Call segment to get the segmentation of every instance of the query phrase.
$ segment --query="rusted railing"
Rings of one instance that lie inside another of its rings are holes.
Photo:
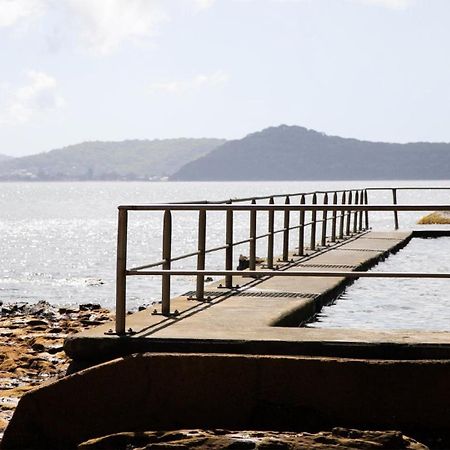
[[[282,234],[282,250],[280,262],[288,262],[292,231],[296,231],[297,252],[294,256],[302,257],[308,253],[315,251],[363,232],[369,228],[369,211],[394,211],[394,227],[398,229],[398,211],[421,211],[450,210],[450,205],[397,205],[396,189],[405,188],[367,188],[354,190],[322,191],[227,200],[216,202],[200,201],[202,202],[119,206],[116,287],[116,334],[125,335],[126,297],[126,281],[128,276],[162,276],[161,297],[161,315],[170,316],[171,276],[182,275],[196,276],[196,300],[204,302],[205,284],[205,276],[224,276],[224,288],[233,289],[233,277],[243,273],[233,270],[234,248],[247,243],[249,252],[248,265],[252,276],[282,276],[288,273],[274,269],[274,239],[277,234]],[[156,262],[127,269],[127,259],[128,217],[130,211],[163,211],[163,232],[162,259]],[[177,256],[172,256],[172,214],[177,211],[192,211],[198,214],[197,251]],[[207,215],[209,211],[222,211],[225,215],[225,245],[206,249]],[[430,277],[446,278],[445,274],[369,274],[365,272],[303,272],[289,270],[289,276],[327,276],[356,278],[369,276]],[[250,214],[248,239],[234,241],[234,214],[241,211],[246,211]],[[368,205],[368,194],[369,190],[391,190],[393,194],[393,205]],[[225,251],[224,270],[205,270],[206,254]],[[267,239],[267,244],[264,270],[256,270],[257,241]],[[172,262],[196,256],[196,269],[188,270],[172,270]],[[258,217],[263,213],[267,213],[267,233],[257,234]],[[278,212],[283,214],[283,226],[275,230],[275,216]],[[299,223],[292,226],[291,222],[294,212],[298,213]],[[305,232],[308,227],[310,235],[309,246],[305,245]],[[321,228],[320,236],[316,231],[319,224]],[[275,204],[275,199],[280,199],[284,202]],[[319,197],[323,204],[318,204]]]

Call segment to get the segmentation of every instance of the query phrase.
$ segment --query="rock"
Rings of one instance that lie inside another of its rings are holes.
[[[241,254],[239,257],[237,269],[238,270],[240,271],[249,268],[249,258]]]
[[[77,313],[77,310],[71,309],[72,308],[67,308],[63,307],[65,308],[59,308],[58,312],[61,314],[72,314]]]
[[[45,351],[45,347],[44,345],[39,343],[36,343],[31,346],[31,347],[33,351],[37,352],[41,352]]]
[[[420,224],[450,224],[450,212],[442,211],[436,211],[438,212],[434,212],[422,217],[417,223]]]
[[[79,306],[79,310],[82,311],[92,311],[101,309],[101,305],[99,304],[87,303],[85,304],[80,304]]]
[[[48,353],[53,355],[63,351],[63,346],[61,345],[56,346],[48,347],[47,350]]]
[[[53,327],[55,328],[51,328],[49,331],[48,329],[49,333],[60,333],[64,330],[60,327]]]
[[[289,450],[296,449],[327,450],[331,449],[340,450],[427,450],[427,447],[397,431],[365,431],[336,428],[331,432],[307,433],[259,431],[194,430],[158,431],[131,433],[119,433],[87,441],[78,445],[78,450],[136,450],[159,449],[228,449]]]
[[[0,418],[0,432],[3,432],[5,429],[8,423],[6,420],[1,417]]]
[[[1,310],[0,323],[0,375],[1,396],[0,409],[0,434],[3,430],[3,425],[9,421],[20,397],[26,392],[38,386],[44,381],[63,376],[66,371],[68,364],[67,356],[63,352],[63,339],[71,332],[77,332],[112,318],[109,311],[92,305],[88,313],[66,308],[57,308],[46,302],[39,302],[33,305],[25,303],[17,303],[5,305]],[[81,314],[87,315],[89,320],[83,324],[80,319]]]
[[[94,326],[101,325],[102,323],[102,321],[96,320],[87,319],[84,319],[80,320],[80,323],[85,326]]]

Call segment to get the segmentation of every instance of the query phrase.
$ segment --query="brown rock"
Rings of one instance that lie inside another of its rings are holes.
[[[37,319],[32,319],[27,322],[27,325],[33,327],[40,326],[47,327],[48,325],[49,324],[45,321]]]
[[[100,310],[102,309],[100,304],[96,304],[89,303],[85,304],[80,304],[79,306],[79,310],[82,311],[87,311]]]
[[[97,321],[106,316],[110,319],[109,311],[102,309],[81,313],[77,310],[70,310],[66,308],[57,309],[44,301],[33,305],[25,304],[12,304],[2,308],[0,319],[0,382],[1,390],[0,417],[1,423],[9,421],[19,399],[23,394],[53,377],[59,377],[65,373],[68,363],[66,356],[62,351],[63,340],[67,335],[67,331],[74,332],[89,328],[87,324],[83,327],[80,323],[79,314],[87,314],[92,321]]]
[[[400,432],[392,431],[371,431],[347,430],[340,428],[332,432],[304,433],[261,431],[191,430],[181,430],[165,432],[158,431],[131,433],[119,433],[86,441],[78,446],[78,450],[136,450],[159,449],[232,449],[287,450],[296,449],[327,450],[331,449],[342,450],[427,450],[426,446],[404,436]]]
[[[49,333],[60,333],[64,330],[60,327],[53,327],[55,328],[51,328],[49,331]]]
[[[5,429],[8,423],[8,422],[1,417],[0,418],[0,432],[3,432]]]

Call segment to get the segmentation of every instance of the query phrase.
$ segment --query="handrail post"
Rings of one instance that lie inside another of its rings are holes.
[[[351,216],[351,209],[348,209],[347,216],[346,229],[345,233],[348,237],[350,234]],[[352,204],[352,192],[350,189],[348,197],[348,205],[351,206]]]
[[[288,261],[289,259],[289,238],[290,216],[290,209],[289,211],[288,209],[284,211],[284,221],[283,242],[283,248],[282,261]],[[285,202],[285,206],[290,204],[290,200],[289,196],[286,196]]]
[[[205,266],[206,234],[206,210],[203,209],[199,211],[198,234],[198,245],[197,266],[197,270],[204,270]],[[204,300],[204,289],[205,279],[204,275],[197,275],[196,292],[196,299],[200,301]]]
[[[394,220],[395,230],[398,230],[399,228],[398,216],[398,212],[396,209],[394,212]],[[397,205],[397,189],[395,188],[392,189],[393,203],[395,205]]]
[[[274,241],[274,212],[275,211],[272,210],[268,211],[268,239],[267,262],[267,267],[270,269],[274,268],[273,267]],[[274,204],[274,198],[270,196],[269,203],[270,205]]]
[[[359,217],[358,230],[361,232],[363,229],[363,210],[359,211]],[[361,190],[360,193],[360,205],[364,205],[364,201],[363,190]]]
[[[369,211],[365,211],[365,228],[366,230],[369,229]],[[364,201],[365,205],[367,205],[369,204],[368,199],[368,191],[369,190],[365,189],[364,194]]]
[[[233,209],[228,209],[226,213],[226,243],[225,266],[225,270],[232,270],[233,260]],[[225,288],[232,288],[232,275],[225,275]],[[231,204],[231,201],[227,203]]]
[[[116,308],[115,329],[116,335],[125,335],[126,309],[126,274],[127,252],[127,235],[128,213],[127,209],[119,209],[118,214],[117,254],[116,271]]]
[[[353,229],[353,233],[357,233],[358,229],[357,227],[358,223],[358,211],[354,211]],[[355,192],[355,197],[354,204],[357,205],[358,205],[359,201],[359,193],[357,189]]]
[[[326,242],[327,224],[327,210],[324,210],[322,216],[322,225],[321,242],[321,246],[324,247],[326,246]],[[328,204],[328,194],[326,193],[325,192],[323,200],[323,204]]]
[[[162,257],[163,261],[162,266],[163,270],[171,270],[171,258],[172,224],[172,217],[170,209],[166,209],[164,213],[163,224],[163,242]],[[167,274],[162,276],[162,315],[166,316],[170,315],[170,295],[171,275]]]
[[[303,256],[304,254],[304,237],[305,233],[304,229],[305,217],[305,211],[301,210],[299,214],[299,235],[298,252],[298,256]],[[306,201],[305,199],[305,195],[301,195],[300,205],[305,205]]]
[[[336,238],[337,218],[337,211],[335,210],[333,210],[332,215],[332,227],[331,238],[331,242],[336,242]],[[334,192],[333,199],[333,205],[337,205],[338,198],[337,196],[337,192]]]
[[[339,239],[343,239],[344,235],[345,214],[345,212],[343,209],[340,214],[339,234]],[[346,204],[346,193],[347,192],[343,191],[341,199],[341,204],[344,205]]]
[[[311,228],[310,245],[310,249],[315,251],[316,247],[316,222],[317,214],[315,210],[314,209],[311,213]],[[312,199],[312,205],[317,204],[317,196],[314,192]]]
[[[254,271],[256,268],[256,235],[257,213],[256,209],[250,212],[250,229],[249,236],[250,240],[249,245],[249,270]],[[255,205],[257,200],[252,199],[251,204]]]

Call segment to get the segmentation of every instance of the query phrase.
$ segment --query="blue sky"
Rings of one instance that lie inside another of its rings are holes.
[[[112,140],[181,137],[209,137],[238,138],[266,127],[284,123],[301,125],[331,134],[371,140],[400,142],[423,141],[450,141],[450,1],[446,0],[0,0],[0,152],[16,156],[40,152],[88,140]]]

